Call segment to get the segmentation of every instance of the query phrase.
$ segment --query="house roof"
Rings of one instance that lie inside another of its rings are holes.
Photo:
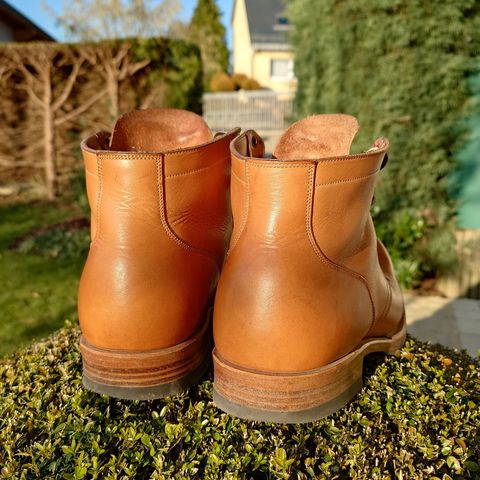
[[[14,41],[20,42],[37,41],[54,41],[56,40],[4,0],[0,0],[0,20],[11,28],[12,30]]]
[[[289,49],[288,34],[289,26],[284,15],[285,5],[284,0],[245,0],[247,15],[252,46],[257,47],[275,46],[277,48]]]

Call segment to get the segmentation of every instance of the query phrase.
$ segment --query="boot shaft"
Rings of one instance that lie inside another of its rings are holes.
[[[103,349],[144,350],[167,348],[185,341],[204,323],[219,276],[231,227],[228,198],[230,178],[229,143],[239,133],[235,131],[214,137],[201,118],[192,113],[176,110],[136,111],[120,118],[112,134],[98,133],[82,143],[86,172],[88,197],[92,213],[92,243],[79,287],[79,316],[83,334],[89,343]]]
[[[368,152],[354,155],[349,154],[350,145],[358,127],[355,119],[342,115],[313,117],[302,121],[290,128],[282,138],[272,158],[264,158],[264,142],[253,132],[246,132],[231,143],[232,165],[231,193],[234,228],[228,254],[217,292],[214,315],[214,335],[216,347],[222,357],[233,364],[264,371],[296,371],[316,368],[344,355],[354,346],[370,335],[386,335],[395,331],[403,313],[403,305],[388,254],[377,240],[370,213],[376,179],[385,161],[389,142],[380,138]]]
[[[299,237],[312,235],[322,253],[332,261],[342,261],[351,257],[376,240],[369,210],[372,202],[376,180],[386,155],[389,143],[384,139],[379,139],[368,153],[354,155],[348,155],[325,159],[285,160],[262,158],[264,153],[263,141],[256,133],[250,131],[235,140],[232,145],[232,174],[231,185],[234,228],[229,250],[234,249],[240,237],[247,235],[246,242],[253,245],[257,242],[264,245],[272,244],[279,249],[282,245],[294,247]]]
[[[108,134],[102,132],[89,138],[82,143],[82,150],[86,171],[87,194],[91,210],[91,235],[93,244],[103,243],[120,248],[143,248],[153,241],[151,227],[161,225],[173,240],[211,255],[220,267],[231,228],[228,200],[228,192],[230,183],[228,145],[237,132],[231,132],[199,147],[155,153],[117,152],[100,148],[108,138]],[[162,248],[157,242],[155,248]]]

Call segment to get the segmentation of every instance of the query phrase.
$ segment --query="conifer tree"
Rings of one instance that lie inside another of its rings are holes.
[[[202,57],[204,72],[204,82],[206,89],[208,89],[211,78],[217,72],[224,72],[228,69],[229,59],[229,53],[225,39],[225,28],[221,21],[221,13],[215,0],[198,0],[197,4],[190,23],[188,38],[200,48]]]

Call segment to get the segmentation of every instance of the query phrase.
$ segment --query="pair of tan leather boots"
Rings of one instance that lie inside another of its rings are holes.
[[[172,109],[156,109],[131,112],[119,118],[111,135],[102,131],[81,143],[86,169],[88,199],[92,210],[92,243],[79,288],[79,314],[82,331],[81,345],[85,386],[90,390],[125,399],[152,399],[172,395],[199,381],[211,359],[210,322],[213,303],[214,365],[214,401],[222,410],[247,419],[292,423],[312,421],[327,415],[345,405],[361,389],[363,356],[371,352],[395,352],[406,339],[403,299],[386,249],[376,238],[370,212],[376,177],[386,162],[387,141],[379,138],[366,153],[350,154],[350,146],[359,126],[355,118],[345,115],[317,115],[297,122],[284,133],[271,159],[264,157],[264,141],[252,130],[239,135],[239,130],[214,136],[201,117],[189,112]]]

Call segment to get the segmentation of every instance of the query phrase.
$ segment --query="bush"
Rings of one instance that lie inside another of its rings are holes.
[[[261,85],[260,84],[257,80],[253,79],[247,79],[246,83],[245,81],[242,88],[245,90],[257,90],[261,89]]]
[[[210,90],[213,92],[227,92],[234,91],[236,88],[235,82],[233,80],[227,73],[223,72],[218,72],[213,75],[211,79],[210,86]]]
[[[480,478],[480,363],[461,353],[411,340],[395,357],[371,356],[366,359],[365,387],[351,404],[328,418],[306,425],[273,425],[239,420],[219,411],[212,402],[211,374],[201,383],[187,392],[167,399],[147,402],[120,401],[84,391],[81,384],[81,361],[78,349],[79,330],[68,326],[45,341],[0,362],[0,478],[129,479],[267,479],[348,478],[469,479]]]
[[[16,241],[15,249],[20,253],[29,254],[33,254],[55,258],[76,259],[85,258],[88,252],[90,243],[90,235],[89,222],[83,219],[77,219],[39,229]]]
[[[262,88],[258,81],[248,77],[244,74],[240,74],[236,73],[230,76],[224,72],[220,72],[213,75],[210,85],[210,90],[213,92],[228,92],[238,90],[257,90]]]
[[[239,73],[233,73],[231,77],[236,86],[237,89],[241,89],[244,88],[245,83],[248,82],[249,79],[247,75]]]
[[[298,81],[296,108],[299,116],[325,112],[347,112],[359,117],[361,128],[356,145],[367,146],[377,136],[386,135],[391,141],[390,164],[382,173],[377,194],[376,223],[389,248],[403,252],[396,263],[397,271],[405,286],[415,284],[422,276],[433,275],[451,268],[455,257],[437,253],[453,251],[452,217],[456,208],[447,191],[449,177],[456,168],[455,154],[464,142],[463,120],[471,113],[474,104],[468,81],[470,75],[478,69],[478,56],[480,44],[480,3],[469,0],[447,0],[440,5],[435,2],[404,0],[389,1],[351,0],[318,2],[313,10],[311,0],[293,0],[288,7],[294,29],[292,39],[296,55],[296,74]],[[403,239],[395,236],[396,231],[410,225],[413,230],[405,233],[413,240],[417,233],[417,220],[423,218],[426,210],[434,219],[434,225],[422,231],[421,242],[410,241],[408,246],[402,245]],[[414,220],[405,223],[406,215]]]

